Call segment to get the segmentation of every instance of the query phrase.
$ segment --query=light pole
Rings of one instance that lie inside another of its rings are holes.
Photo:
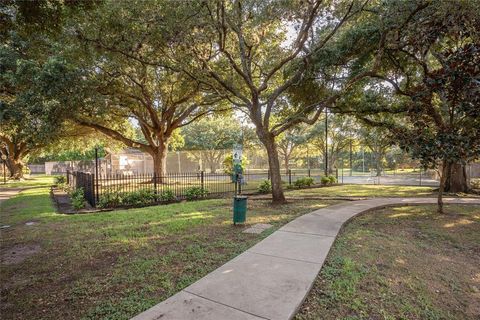
[[[328,110],[329,109],[325,108],[325,176],[328,176]]]
[[[365,171],[365,155],[363,147],[362,149],[362,172],[364,175]]]

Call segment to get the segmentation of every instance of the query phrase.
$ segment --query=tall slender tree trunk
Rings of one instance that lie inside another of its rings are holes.
[[[381,176],[382,169],[381,158],[380,153],[376,153],[375,155],[376,161],[376,175],[377,177]]]
[[[450,163],[447,167],[446,179],[445,186],[445,192],[468,192],[470,189],[466,169],[466,165],[459,163]]]
[[[285,169],[287,173],[289,169],[289,156],[287,155],[284,156],[284,159]]]
[[[279,157],[276,144],[274,138],[270,133],[266,132],[262,132],[259,135],[260,140],[265,147],[267,151],[270,173],[272,188],[272,200],[273,204],[284,204],[286,201],[283,190],[282,186]]]

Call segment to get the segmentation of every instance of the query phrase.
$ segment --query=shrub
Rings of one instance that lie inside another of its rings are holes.
[[[60,175],[58,175],[54,177],[54,181],[56,185],[61,185],[66,184],[66,176]]]
[[[337,182],[337,180],[335,176],[331,175],[329,176],[328,177],[330,184],[333,184]]]
[[[156,201],[157,196],[152,189],[143,189],[138,191],[130,192],[119,192],[115,190],[108,190],[102,194],[97,204],[101,208],[116,207],[124,205],[125,206],[136,206],[147,205],[152,203]]]
[[[295,186],[299,188],[306,187],[310,186],[314,184],[314,179],[310,177],[304,177],[297,179],[294,183]]]
[[[120,192],[112,190],[107,190],[103,193],[102,193],[100,198],[97,204],[100,208],[116,207],[122,204],[122,195]]]
[[[78,188],[76,189],[71,191],[70,193],[71,203],[74,209],[77,210],[84,208],[85,202],[84,196],[84,192],[83,188]]]
[[[31,171],[29,167],[28,166],[24,166],[22,169],[23,174],[31,174]]]
[[[174,201],[176,198],[174,193],[173,190],[167,188],[160,193],[159,197],[161,201],[166,202]]]
[[[272,189],[271,183],[270,180],[265,180],[261,182],[258,187],[258,192],[262,194],[270,193]]]
[[[470,182],[471,183],[471,187],[474,189],[480,189],[480,178],[472,178]]]
[[[198,199],[204,197],[208,194],[208,190],[201,187],[190,187],[185,190],[185,196],[187,200],[193,200]]]
[[[150,204],[150,203],[155,202],[156,198],[156,196],[153,190],[151,189],[142,189],[137,191],[124,193],[120,195],[122,205],[134,205],[134,206]]]
[[[321,179],[321,183],[322,185],[326,185],[330,183],[330,181],[329,177],[325,176],[322,176]]]

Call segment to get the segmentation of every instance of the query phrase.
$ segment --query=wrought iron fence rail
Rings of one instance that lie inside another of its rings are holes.
[[[184,173],[170,173],[161,176],[152,173],[136,174],[95,174],[90,172],[74,171],[67,171],[67,182],[72,189],[83,188],[86,201],[92,206],[96,207],[105,203],[106,199],[138,193],[146,193],[155,194],[151,198],[151,204],[164,202],[166,192],[172,194],[178,200],[186,199],[192,188],[203,190],[207,197],[221,197],[235,193],[235,184],[232,175],[227,173],[208,173],[203,171]],[[424,185],[435,185],[435,180],[426,180],[423,172],[404,174],[392,174],[377,176],[371,173],[364,175],[344,174],[343,170],[336,170],[334,173],[339,183],[370,184]],[[325,171],[321,169],[292,169],[280,171],[282,182],[286,185],[292,185],[299,179],[305,177],[312,177],[315,183],[320,183]],[[253,170],[244,173],[241,182],[241,188],[242,192],[250,193],[256,191],[262,181],[270,179],[269,170]]]

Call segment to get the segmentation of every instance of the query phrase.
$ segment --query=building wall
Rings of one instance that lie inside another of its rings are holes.
[[[28,168],[30,169],[30,173],[33,174],[44,174],[45,172],[45,164],[28,164]]]

